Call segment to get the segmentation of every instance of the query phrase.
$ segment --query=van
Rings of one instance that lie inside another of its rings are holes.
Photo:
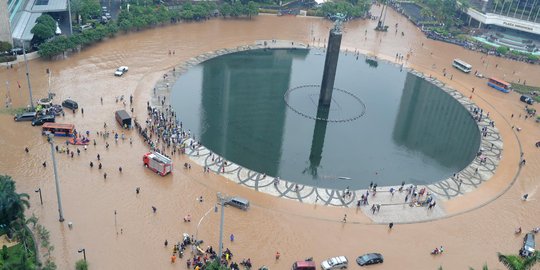
[[[534,101],[531,97],[524,95],[523,94],[520,98],[520,101],[524,102],[530,105],[531,105],[535,102]]]
[[[292,270],[316,270],[316,266],[315,262],[311,261],[298,261],[292,264]]]
[[[239,197],[232,197],[225,203],[232,206],[243,210],[247,210],[249,207],[249,201],[246,199]]]
[[[14,117],[14,121],[18,122],[21,121],[32,121],[36,116],[36,112],[25,112],[27,113],[18,114]]]
[[[131,128],[132,124],[132,120],[127,111],[123,110],[119,110],[115,112],[115,117],[118,123],[124,128]]]

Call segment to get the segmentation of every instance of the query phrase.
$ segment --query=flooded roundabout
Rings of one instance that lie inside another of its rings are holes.
[[[197,64],[216,56],[263,47],[257,40],[294,40],[297,45],[321,46],[331,24],[321,19],[263,16],[250,20],[214,20],[202,23],[174,25],[116,37],[61,60],[49,61],[39,59],[29,62],[34,96],[45,96],[47,91],[46,67],[53,71],[52,89],[60,100],[70,97],[78,101],[84,112],[68,113],[57,122],[74,123],[78,130],[88,130],[98,144],[72,157],[57,154],[65,219],[73,223],[73,229],[58,221],[52,166],[42,167],[42,162],[50,160],[50,148],[37,127],[14,122],[8,113],[0,113],[1,171],[15,178],[19,191],[31,194],[38,186],[43,192],[43,206],[34,195],[27,215],[34,213],[50,232],[55,260],[60,269],[70,269],[81,256],[76,250],[84,248],[92,269],[185,269],[185,258],[170,264],[171,247],[162,246],[166,239],[171,243],[179,241],[182,233],[196,234],[209,245],[217,246],[219,234],[219,214],[213,211],[217,192],[245,197],[253,205],[247,212],[228,207],[225,212],[224,235],[235,234],[235,242],[223,242],[235,255],[234,259],[251,258],[255,266],[267,265],[272,269],[289,269],[293,261],[312,256],[318,262],[332,256],[345,255],[351,260],[366,252],[381,252],[386,258],[380,269],[453,269],[478,268],[485,263],[492,267],[498,266],[496,252],[516,254],[523,238],[512,233],[519,225],[526,230],[539,225],[536,172],[540,162],[534,143],[539,134],[536,123],[509,115],[523,112],[517,93],[506,95],[489,89],[483,80],[451,70],[451,61],[458,56],[483,69],[483,73],[512,80],[525,77],[530,84],[540,84],[538,67],[478,54],[447,44],[430,41],[398,14],[389,11],[389,25],[399,24],[406,37],[373,32],[375,22],[361,21],[347,23],[342,47],[350,52],[339,59],[351,65],[342,72],[343,76],[377,80],[377,76],[394,76],[391,80],[378,77],[383,84],[397,87],[373,91],[372,96],[358,91],[358,80],[336,87],[352,92],[367,106],[365,114],[353,122],[382,121],[368,118],[373,114],[390,117],[391,124],[372,127],[365,131],[348,134],[353,139],[373,142],[370,147],[377,148],[375,137],[383,137],[378,128],[390,130],[383,135],[407,148],[396,154],[409,161],[416,154],[420,164],[446,163],[445,158],[462,162],[426,179],[418,173],[418,167],[382,169],[400,165],[400,161],[390,162],[375,156],[364,156],[365,162],[385,163],[370,169],[354,168],[365,171],[363,177],[353,178],[358,171],[332,171],[341,158],[329,156],[335,164],[322,158],[319,166],[312,151],[318,140],[315,121],[294,122],[288,118],[300,116],[282,104],[270,103],[259,112],[271,114],[281,122],[277,124],[252,120],[257,126],[234,126],[244,134],[250,130],[265,132],[274,137],[287,133],[286,124],[307,126],[300,142],[275,139],[284,146],[264,145],[265,152],[274,155],[285,153],[296,145],[304,150],[295,158],[294,153],[282,162],[309,172],[303,180],[293,174],[295,170],[265,162],[266,168],[247,165],[241,160],[227,163],[211,162],[212,154],[205,148],[193,148],[172,157],[176,166],[172,175],[161,177],[144,168],[140,159],[149,149],[135,130],[123,131],[114,123],[114,110],[132,107],[134,116],[142,122],[147,116],[147,101],[157,105],[166,95],[183,123],[215,154],[214,161],[235,151],[238,145],[226,146],[217,139],[224,137],[205,138],[204,132],[216,127],[200,125],[197,119],[201,114],[196,104],[207,103],[214,108],[227,103],[229,116],[222,111],[206,112],[206,122],[221,126],[251,104],[263,104],[269,94],[223,103],[214,96],[200,97],[184,78],[210,76],[213,84],[226,85],[219,68],[206,70]],[[404,204],[405,191],[392,197],[385,186],[399,186],[402,181],[427,187],[439,200],[435,210]],[[25,106],[28,99],[26,92],[14,88],[16,81],[24,82],[24,66],[19,64],[13,69],[0,71],[0,80],[9,81],[15,106]],[[423,85],[430,94],[436,90],[448,103],[437,108],[433,102],[410,111],[398,106],[416,100],[419,105],[427,93],[406,90],[407,84]],[[369,202],[383,205],[378,213],[372,214],[369,206],[355,207],[356,202],[371,181],[379,182],[380,190]],[[286,73],[272,65],[302,67],[302,63],[287,58],[287,52],[268,51],[269,72]],[[280,96],[297,85],[320,84],[320,75],[313,75],[314,79],[294,79],[301,71],[286,80],[273,82],[281,86]],[[418,143],[405,135],[428,140],[434,136],[448,141],[447,148],[413,149]],[[110,130],[123,133],[134,141],[97,138],[94,133],[104,130],[104,121]],[[381,91],[396,108],[385,116],[370,99],[379,97]],[[464,129],[472,106],[477,106],[490,116]],[[326,147],[341,138],[326,126],[323,156],[332,154]],[[253,76],[243,70],[229,69],[238,76],[268,81],[264,74]],[[379,63],[377,69],[366,67],[364,55],[377,55]],[[482,147],[490,161],[481,167],[475,155]],[[111,74],[120,65],[130,66],[129,73],[119,78]],[[318,61],[317,49],[297,51],[306,54],[304,58]],[[429,253],[433,247],[445,246],[444,256],[433,257]],[[395,53],[406,55],[411,49],[413,53],[408,61],[394,61]],[[446,109],[454,112],[451,106],[455,106],[455,119],[446,119],[439,111]],[[87,165],[101,155],[102,171]],[[116,102],[116,98],[134,96],[133,104]],[[527,159],[527,166],[518,167],[521,151]],[[348,185],[353,194],[344,201],[342,194]],[[488,126],[490,136],[482,137],[478,131]],[[530,193],[528,203],[519,200],[523,193]],[[457,126],[435,126],[448,120]],[[182,169],[183,163],[194,163],[191,170]],[[339,179],[313,178],[314,169],[321,176]],[[422,134],[420,129],[434,126],[430,133]],[[244,141],[240,134],[230,133],[231,138]],[[182,222],[187,213],[192,216],[193,222]],[[274,175],[287,179],[273,184]],[[442,68],[452,73],[452,79],[443,75]],[[405,177],[397,177],[394,170],[402,170]],[[358,152],[352,147],[337,151]],[[273,259],[276,251],[282,253],[279,260]],[[203,173],[203,166],[209,166],[211,173]],[[460,179],[453,179],[453,172],[460,172]],[[363,52],[357,61],[353,51]],[[415,119],[420,113],[428,122]],[[409,127],[409,132],[391,132]],[[397,224],[388,231],[388,221]],[[375,75],[377,70],[385,70],[384,75]],[[237,78],[230,85],[245,82]],[[249,149],[257,149],[257,142],[253,142]],[[363,66],[362,73],[351,67]],[[523,128],[518,134],[511,126]],[[202,68],[200,75],[192,72]],[[56,144],[65,142],[57,137]],[[347,223],[341,222],[346,213]],[[316,66],[308,61],[304,65]],[[470,133],[471,137],[458,137]]]

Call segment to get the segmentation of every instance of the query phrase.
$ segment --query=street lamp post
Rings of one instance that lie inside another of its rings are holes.
[[[219,252],[218,254],[218,258],[220,261],[221,262],[222,253],[223,239],[223,233],[224,215],[224,211],[225,205],[229,200],[228,198],[224,196],[219,192],[217,193],[217,197],[221,206],[220,221],[220,226],[219,245],[219,249],[218,247]]]
[[[73,35],[72,20],[71,11],[70,0],[67,1],[68,11],[68,15],[69,25],[70,35]]]
[[[204,218],[209,214],[212,209],[215,209],[217,213],[217,206],[213,206],[202,216],[197,225],[196,230],[195,237],[195,241],[198,241],[198,231],[201,224]],[[195,247],[196,246],[192,245],[192,254],[194,251]]]
[[[87,259],[86,258],[85,248],[82,248],[78,250],[78,253],[83,253],[83,256],[85,263]]]
[[[24,60],[25,62],[26,74],[29,90],[29,94],[31,110],[34,111],[34,107],[32,93],[32,89],[30,81],[28,65],[28,61],[27,60],[24,42],[22,44]]]
[[[60,187],[58,178],[57,167],[55,158],[54,139],[54,135],[50,134],[48,138],[49,143],[50,143],[53,165],[55,181],[58,205],[59,217],[59,221],[62,222],[64,221],[60,191]]]
[[[35,190],[36,193],[39,193],[40,201],[41,205],[43,205],[42,195],[41,190],[41,188],[37,188],[39,189]]]

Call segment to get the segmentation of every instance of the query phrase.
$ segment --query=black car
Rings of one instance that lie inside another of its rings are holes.
[[[534,101],[531,97],[524,95],[523,94],[520,98],[520,101],[524,102],[530,105],[531,105],[535,102]]]
[[[378,253],[369,253],[358,257],[356,260],[357,263],[361,266],[369,265],[374,264],[383,263],[384,260],[382,255]]]
[[[62,106],[66,107],[66,108],[74,110],[78,109],[78,103],[70,99],[67,99],[62,102]]]
[[[34,119],[31,124],[33,125],[31,126],[42,125],[47,122],[55,122],[55,116],[53,115],[44,115]]]
[[[534,233],[530,232],[525,235],[524,240],[523,246],[519,253],[523,257],[528,257],[533,255],[535,251],[535,238]]]

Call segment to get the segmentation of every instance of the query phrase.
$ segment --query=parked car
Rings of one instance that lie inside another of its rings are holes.
[[[524,238],[523,246],[519,252],[522,257],[528,257],[533,255],[535,251],[535,237],[533,232],[530,232],[526,234]]]
[[[524,95],[523,94],[520,98],[520,101],[524,102],[530,105],[531,105],[535,102],[534,101],[531,97]]]
[[[36,112],[28,112],[24,113],[18,114],[14,117],[14,121],[18,121],[16,122],[23,121],[33,121],[36,116]]]
[[[93,28],[94,27],[90,24],[84,24],[86,25],[82,25],[80,28],[81,32],[82,31],[88,30]]]
[[[53,115],[43,115],[45,116],[41,116],[34,119],[31,124],[33,126],[39,125],[40,126],[47,122],[55,122],[55,116]]]
[[[23,49],[21,48],[13,48],[12,50],[11,48],[11,52],[14,56],[15,54],[18,55],[23,55]]]
[[[348,261],[346,257],[344,256],[339,256],[337,257],[331,258],[321,262],[321,268],[324,270],[344,269],[346,269],[348,266]]]
[[[294,263],[293,264],[291,269],[294,270],[316,270],[316,264],[314,263],[316,262],[304,260],[306,261],[298,261]]]
[[[122,66],[120,67],[115,71],[114,75],[117,76],[121,76],[128,71],[128,67],[126,66]]]
[[[62,106],[72,110],[74,110],[78,109],[78,103],[73,100],[69,99],[67,99],[62,102]]]
[[[239,197],[232,197],[225,203],[232,206],[243,210],[247,210],[249,207],[249,200]]]
[[[369,253],[358,257],[355,261],[359,264],[358,265],[362,266],[374,264],[383,263],[384,260],[382,255],[378,253]]]

